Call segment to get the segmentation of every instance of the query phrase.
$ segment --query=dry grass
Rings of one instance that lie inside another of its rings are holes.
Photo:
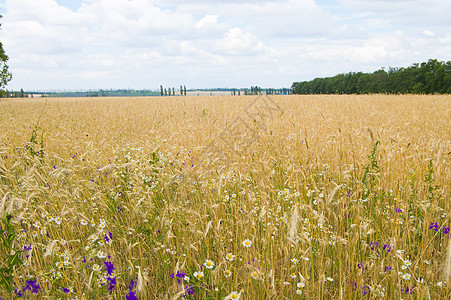
[[[138,278],[138,284],[131,289],[139,299],[171,299],[183,297],[198,299],[233,299],[233,293],[244,299],[290,299],[295,297],[312,299],[409,298],[445,299],[450,296],[449,269],[451,154],[451,96],[346,96],[271,96],[284,114],[265,114],[264,122],[242,113],[256,98],[252,96],[0,100],[0,217],[12,214],[17,236],[14,251],[30,245],[34,248],[19,255],[24,263],[14,269],[14,286],[21,289],[29,278],[36,278],[40,288],[36,297],[121,298],[130,293],[129,282]],[[243,132],[252,133],[243,152],[231,151],[230,142],[243,143]],[[107,274],[104,260],[114,263],[115,276]],[[0,260],[3,266],[7,260],[7,249],[2,249]],[[232,135],[233,125],[239,125],[239,135]],[[214,262],[213,269],[206,268],[206,259]],[[116,278],[113,293],[106,290]],[[242,244],[247,238],[252,242],[249,248]],[[62,288],[72,288],[72,292],[65,294]],[[196,280],[194,272],[204,276]],[[29,289],[23,297],[33,295]]]

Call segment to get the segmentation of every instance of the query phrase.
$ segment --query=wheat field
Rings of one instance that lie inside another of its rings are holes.
[[[26,298],[75,299],[312,299],[448,299],[451,294],[451,215],[451,95],[335,95],[293,96],[229,96],[118,98],[53,98],[0,100],[0,172],[1,262],[0,294],[3,299]]]

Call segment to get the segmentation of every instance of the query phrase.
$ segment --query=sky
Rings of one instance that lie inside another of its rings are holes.
[[[451,60],[451,0],[228,0],[0,0],[1,27],[0,40],[9,58],[8,64],[14,77],[7,88],[28,90],[135,89],[158,89],[160,85],[167,87],[178,87],[184,84],[188,89],[201,88],[249,87],[257,85],[263,87],[289,87],[295,82],[350,72],[373,72],[383,67],[404,67],[433,58],[443,61]]]

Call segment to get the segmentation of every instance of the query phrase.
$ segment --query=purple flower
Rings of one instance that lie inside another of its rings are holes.
[[[107,289],[111,294],[114,290],[115,288],[116,283],[117,285],[116,277],[113,278],[109,277],[107,278],[108,282],[109,285]]]
[[[443,228],[444,234],[448,234],[450,231],[450,227],[448,227],[444,226]]]
[[[363,295],[364,295],[368,294],[370,290],[369,286],[363,286],[362,291]]]
[[[398,213],[401,213],[402,211],[398,206],[395,211]]]
[[[65,293],[69,293],[70,291],[70,289],[68,288],[62,287],[62,291]]]
[[[108,275],[111,276],[113,273],[115,269],[115,268],[112,262],[105,261],[104,263],[105,267],[105,269]]]
[[[386,243],[383,247],[383,250],[387,250],[387,252],[391,252],[392,248],[393,247],[389,244],[391,243],[387,244]]]
[[[433,222],[431,222],[431,224],[429,228],[430,229],[432,229],[436,231],[437,232],[439,231],[439,227],[436,221],[435,223]]]
[[[37,279],[33,279],[35,280],[27,280],[26,283],[26,287],[25,285],[22,289],[22,291],[31,290],[32,293],[37,294],[40,288],[40,285],[36,283],[37,281]]]
[[[129,300],[138,300],[137,295],[136,297],[136,292],[134,292],[130,291],[128,295],[126,295],[126,299]]]
[[[389,271],[393,268],[389,266],[385,266],[384,271],[385,272]]]
[[[17,287],[14,291],[14,292],[20,299],[23,295],[23,292],[20,290],[17,289]]]
[[[186,293],[189,295],[193,295],[194,293],[193,289],[193,285],[188,285],[190,286],[186,286],[185,289]]]
[[[135,286],[137,286],[137,277],[135,282],[132,278],[130,285],[129,283],[129,294],[125,296],[127,300],[138,300],[137,296],[136,295],[136,291],[134,292],[132,291]]]
[[[369,247],[370,245],[372,251],[373,250],[376,248],[379,248],[379,244],[376,240],[375,242],[370,242]]]
[[[359,263],[357,264],[359,265],[357,265],[360,270],[363,266],[363,262]]]

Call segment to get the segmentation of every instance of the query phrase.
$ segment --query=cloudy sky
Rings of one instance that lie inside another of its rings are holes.
[[[13,79],[8,88],[30,90],[61,89],[104,89],[113,88],[158,89],[159,85],[179,87],[180,83],[188,88],[247,87],[254,85],[265,87],[290,87],[293,81],[301,81],[353,71],[372,72],[385,66],[407,66],[433,58],[443,61],[451,60],[451,0],[228,0],[0,0],[1,24],[0,39],[8,56]]]

